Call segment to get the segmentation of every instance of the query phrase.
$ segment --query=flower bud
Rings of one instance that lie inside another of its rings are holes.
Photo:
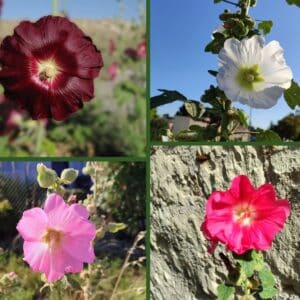
[[[61,180],[66,184],[70,184],[75,181],[78,175],[78,170],[76,170],[72,168],[67,168],[69,169],[64,169],[61,174]]]
[[[38,184],[43,188],[48,188],[54,184],[58,178],[58,177],[55,171],[51,169],[46,167],[44,164],[40,163],[37,166],[37,174],[38,172],[37,178]]]
[[[95,214],[97,209],[96,206],[97,205],[92,204],[88,204],[87,207],[86,207],[90,215],[91,215]]]
[[[93,174],[94,169],[91,165],[87,163],[87,165],[82,169],[82,173],[85,175],[89,175]]]

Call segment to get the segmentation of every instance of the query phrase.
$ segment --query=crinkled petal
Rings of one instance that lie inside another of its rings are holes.
[[[23,214],[21,219],[17,225],[17,227],[16,227],[18,231],[25,241],[39,241],[45,230],[48,224],[48,218],[44,211],[40,208],[31,208],[33,209],[26,210]]]

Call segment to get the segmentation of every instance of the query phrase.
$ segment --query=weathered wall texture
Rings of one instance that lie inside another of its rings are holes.
[[[225,278],[227,273],[218,255],[223,249],[220,243],[212,257],[207,251],[208,243],[199,228],[203,220],[206,200],[214,190],[227,190],[234,176],[242,174],[248,175],[256,187],[266,182],[271,182],[275,187],[279,198],[289,199],[292,204],[292,213],[283,231],[276,237],[272,250],[266,254],[266,260],[277,278],[280,291],[279,299],[300,300],[300,160],[300,148],[278,147],[229,147],[213,146],[193,147],[181,146],[179,147],[154,147],[152,152],[151,165],[151,299],[156,300],[173,300],[216,299],[216,289],[221,280]],[[196,155],[198,151],[203,154],[209,154],[210,159],[203,162],[196,161]]]

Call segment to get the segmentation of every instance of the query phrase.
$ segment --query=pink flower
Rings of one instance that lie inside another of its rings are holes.
[[[242,175],[234,178],[228,191],[216,191],[211,194],[207,202],[205,219],[201,227],[201,229],[205,235],[212,243],[209,251],[212,252],[216,246],[218,242],[224,243],[228,249],[238,254],[241,254],[251,249],[260,250],[265,250],[269,249],[275,236],[283,227],[286,220],[290,213],[291,207],[287,200],[276,199],[274,187],[270,184],[265,184],[256,189],[252,185],[247,176]]]
[[[46,200],[44,209],[38,208],[33,208],[24,212],[22,217],[17,226],[17,229],[24,240],[23,251],[24,249],[24,259],[30,266],[34,272],[44,272],[49,283],[62,278],[65,273],[73,273],[80,272],[83,268],[83,262],[92,263],[95,257],[93,248],[91,243],[96,234],[96,228],[88,219],[89,216],[86,208],[78,204],[67,205],[61,196],[56,194],[50,194]]]
[[[138,45],[137,50],[138,57],[143,59],[146,58],[147,52],[146,44],[146,40],[143,41]]]
[[[114,62],[109,66],[108,71],[109,79],[112,80],[114,80],[118,74],[119,72],[118,63],[116,62]]]
[[[0,136],[4,135],[9,134],[13,131],[17,130],[19,126],[18,123],[21,118],[22,118],[21,112],[17,109],[16,109],[14,104],[11,100],[6,99],[4,95],[0,95],[0,109],[1,113],[0,122]]]

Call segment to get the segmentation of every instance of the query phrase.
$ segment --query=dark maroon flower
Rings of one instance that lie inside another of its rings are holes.
[[[146,42],[144,39],[143,41],[139,43],[136,49],[130,47],[125,49],[124,53],[133,60],[137,60],[146,58],[146,50],[147,52],[146,46]]]
[[[53,118],[57,120],[62,120],[83,106],[83,101],[90,101],[94,95],[93,79],[97,77],[103,64],[101,53],[93,44],[91,39],[84,34],[76,25],[64,17],[45,16],[34,23],[27,21],[23,21],[16,27],[13,35],[5,38],[0,46],[0,60],[2,67],[0,74],[0,82],[4,87],[6,96],[23,108],[28,111],[33,119]]]
[[[126,55],[132,59],[133,60],[137,60],[138,58],[138,53],[136,49],[132,48],[126,48],[124,52],[125,54]]]
[[[22,116],[20,111],[15,109],[14,104],[3,96],[4,95],[0,95],[0,109],[1,113],[0,118],[0,136],[6,135],[19,128],[18,123],[18,122]]]

